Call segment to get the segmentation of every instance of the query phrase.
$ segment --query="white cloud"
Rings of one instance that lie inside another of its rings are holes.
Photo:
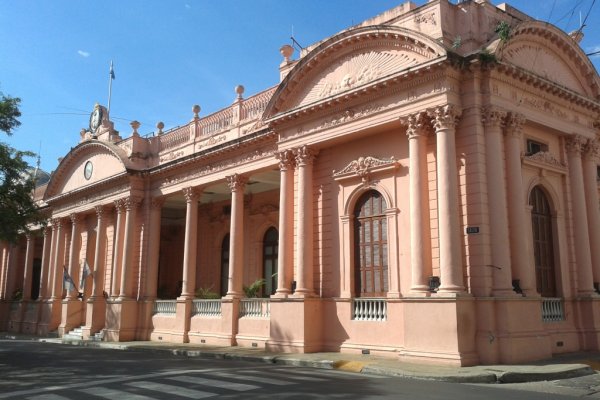
[[[589,49],[585,52],[588,54],[597,53],[592,55],[591,54],[590,58],[600,58],[600,45],[598,45],[590,48],[587,48]]]
[[[78,50],[77,53],[81,56],[86,58],[90,56],[90,53],[82,50]]]

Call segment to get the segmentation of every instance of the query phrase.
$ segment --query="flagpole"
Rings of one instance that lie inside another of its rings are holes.
[[[113,61],[111,60],[109,75],[109,90],[108,99],[107,110],[107,114],[110,115],[110,107],[112,91],[112,83],[114,75],[113,66]]]

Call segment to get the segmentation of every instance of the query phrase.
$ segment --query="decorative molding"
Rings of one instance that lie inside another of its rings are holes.
[[[251,209],[250,213],[251,215],[262,214],[266,216],[271,213],[279,211],[279,207],[277,205],[273,204],[263,204]]]
[[[524,156],[523,159],[525,161],[532,162],[538,164],[542,164],[562,171],[566,170],[566,165],[555,157],[551,152],[541,151],[534,154]]]
[[[596,139],[589,139],[584,149],[584,155],[589,158],[596,161],[600,159],[600,141],[597,137]]]
[[[350,163],[340,171],[333,171],[333,179],[338,180],[355,177],[359,177],[364,185],[369,185],[374,182],[372,180],[372,175],[376,172],[386,171],[396,169],[402,165],[393,157],[387,158],[378,158],[370,156],[360,157]]]
[[[435,26],[437,25],[437,21],[436,14],[435,12],[429,12],[427,13],[420,14],[414,16],[413,22],[417,24],[431,24]]]
[[[150,205],[152,209],[161,209],[163,206],[165,202],[165,198],[163,197],[153,197],[150,202]]]
[[[184,155],[186,153],[182,150],[178,150],[180,151],[172,151],[164,155],[159,158],[159,162],[164,162],[171,161]]]
[[[295,135],[293,137],[301,136],[337,126],[375,113],[391,107],[392,106],[387,107],[381,104],[374,104],[372,103],[365,106],[357,108],[350,108],[325,119],[320,125],[307,129],[303,127],[298,128]]]

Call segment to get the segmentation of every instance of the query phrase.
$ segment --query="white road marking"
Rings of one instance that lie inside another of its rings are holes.
[[[170,377],[168,379],[180,382],[187,383],[196,384],[214,387],[219,388],[227,389],[240,392],[258,389],[261,387],[252,385],[219,380],[186,375],[184,376]]]
[[[229,378],[238,380],[256,382],[267,384],[280,386],[298,384],[296,382],[274,379],[265,378],[261,377],[247,376],[237,375],[232,373],[220,372],[210,372],[209,375],[213,375],[225,378]]]
[[[216,396],[216,394],[214,393],[196,390],[185,388],[179,386],[157,383],[158,382],[142,381],[137,381],[133,382],[127,383],[127,385],[148,390],[156,391],[173,395],[175,395],[194,399],[198,399]]]
[[[134,400],[157,400],[154,398],[150,397],[136,394],[124,391],[114,389],[102,387],[91,387],[93,388],[80,389],[79,391],[87,394],[95,396],[113,400],[113,399]]]
[[[320,378],[313,376],[296,376],[295,371],[291,370],[287,371],[287,373],[280,372],[278,373],[269,371],[265,373],[264,371],[252,370],[246,370],[245,373],[256,374],[266,374],[270,377],[289,379],[304,381],[321,382],[327,379]]]
[[[70,400],[69,398],[62,396],[54,394],[44,394],[36,396],[26,398],[29,400]]]

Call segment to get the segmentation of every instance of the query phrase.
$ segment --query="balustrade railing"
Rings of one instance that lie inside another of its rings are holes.
[[[192,316],[221,316],[221,299],[198,299],[193,301]]]
[[[242,299],[240,302],[239,317],[270,317],[270,299],[257,299],[253,298],[251,299]]]
[[[242,103],[242,106],[240,119],[243,121],[250,119],[259,119],[262,115],[276,89],[277,88],[271,88],[247,99]]]
[[[176,304],[177,304],[176,300],[155,300],[153,307],[153,314],[157,314],[172,315],[176,314]]]
[[[352,320],[363,321],[385,321],[387,318],[387,304],[385,299],[362,299],[358,298],[353,300],[352,315]]]
[[[190,137],[190,130],[189,125],[185,125],[176,128],[159,136],[159,150],[160,152],[177,147],[189,141]]]
[[[565,320],[564,313],[563,300],[560,298],[542,298],[542,318],[543,322],[556,322]]]

